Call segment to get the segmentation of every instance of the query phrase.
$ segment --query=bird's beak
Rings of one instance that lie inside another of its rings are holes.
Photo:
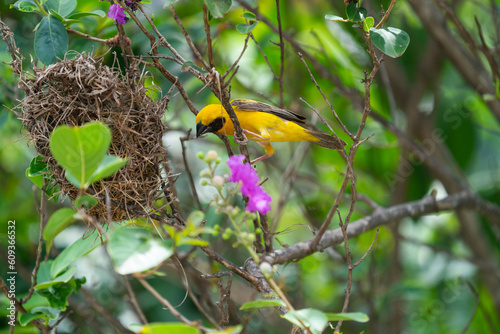
[[[201,121],[197,123],[197,126],[196,137],[199,137],[204,134],[208,132],[209,132],[209,127],[202,124]]]

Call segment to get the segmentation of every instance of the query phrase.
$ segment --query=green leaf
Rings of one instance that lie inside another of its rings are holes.
[[[322,312],[318,310],[312,309],[300,309],[302,310],[290,311],[285,314],[286,315],[281,316],[304,330],[305,328],[302,323],[307,327],[315,334],[320,334],[328,323],[328,319],[326,315]]]
[[[286,305],[282,300],[278,299],[271,299],[267,300],[258,300],[245,303],[240,307],[240,310],[248,309],[253,308],[261,308],[268,307],[281,306],[286,307]]]
[[[65,19],[65,18],[58,13],[53,9],[49,9],[50,13],[50,15],[55,17],[56,18],[60,21],[64,23]]]
[[[54,63],[59,58],[63,59],[68,47],[68,36],[64,25],[57,19],[53,16],[49,16],[42,19],[36,30],[34,44],[35,53],[41,62],[47,65]]]
[[[49,307],[50,305],[47,299],[37,294],[33,294],[32,297],[22,306],[28,311],[30,311],[35,308],[45,307]]]
[[[80,218],[75,211],[70,208],[63,208],[58,210],[51,215],[43,232],[43,237],[46,241],[46,249],[48,253],[52,245],[54,238],[63,230],[68,226]]]
[[[49,168],[47,166],[40,155],[35,156],[30,163],[30,166],[26,169],[25,176],[29,179],[36,185],[41,189],[43,186],[43,181],[45,177],[49,182],[47,182],[44,191],[49,197],[53,197],[54,201],[57,201],[58,195],[54,196],[52,195],[60,189],[54,181],[53,183],[53,177],[48,171]]]
[[[31,322],[33,320],[42,318],[46,318],[46,316],[42,313],[35,313],[27,312],[29,313],[20,314],[18,318],[18,320],[21,326],[25,326]]]
[[[326,13],[325,18],[326,20],[335,21],[349,22],[350,21],[339,16],[327,14]]]
[[[250,33],[255,27],[256,26],[258,22],[256,20],[254,23],[250,24],[238,24],[236,27],[236,28],[239,33],[246,34]]]
[[[120,158],[116,156],[110,155],[106,155],[98,167],[92,175],[87,184],[90,184],[107,177],[110,176],[123,167],[129,160],[128,158]]]
[[[250,12],[244,12],[242,16],[245,19],[251,21],[256,21],[256,15],[254,13]]]
[[[20,1],[16,1],[11,7],[12,9],[12,7],[22,12],[40,12],[40,11],[37,6],[33,0],[28,1],[24,0],[18,0]]]
[[[356,4],[352,1],[346,8],[346,13],[348,20],[355,22],[360,22],[364,21],[367,15],[367,11],[365,8],[361,7],[358,8]]]
[[[77,197],[74,202],[75,207],[78,208],[84,207],[86,208],[90,208],[98,204],[98,202],[96,198],[92,196],[88,195],[83,195],[78,197]]]
[[[204,1],[208,8],[212,16],[216,18],[222,18],[227,11],[231,8],[232,4],[232,0],[204,0]]]
[[[72,279],[73,275],[76,270],[76,266],[74,266],[65,271],[60,273],[60,275],[51,275],[51,269],[53,266],[55,260],[53,261],[43,262],[40,266],[37,276],[37,284],[34,288],[38,290],[42,290],[47,288],[61,283],[65,283]]]
[[[66,125],[59,126],[55,129],[50,138],[50,149],[55,159],[71,176],[66,178],[77,187],[84,188],[88,187],[90,181],[93,177],[93,173],[97,170],[104,158],[111,142],[111,132],[108,126],[99,122],[91,122],[79,127],[77,126],[72,128]]]
[[[49,301],[49,306],[37,307],[32,309],[32,312],[35,312],[44,314],[47,318],[52,319],[56,319],[59,315],[61,311],[59,308],[50,307],[50,303]]]
[[[101,242],[106,242],[105,236],[99,236],[98,232],[95,229],[92,233],[79,239],[69,246],[62,251],[53,262],[50,271],[52,278],[58,275],[71,264],[78,259],[89,253],[93,250],[101,245]]]
[[[67,17],[75,9],[77,4],[77,0],[47,0],[44,6],[48,12],[51,8],[53,10],[63,17]]]
[[[360,312],[355,312],[351,313],[326,313],[326,315],[329,321],[341,321],[350,320],[358,322],[367,322],[369,321],[369,317],[365,314]]]
[[[396,28],[391,27],[379,29],[373,28],[369,29],[370,33],[370,37],[374,45],[381,51],[391,57],[395,58],[400,56],[404,53],[410,42],[410,38],[408,34],[404,31]]]
[[[96,10],[92,12],[78,12],[70,15],[67,19],[72,20],[76,20],[80,19],[84,17],[93,16],[97,16],[102,18],[106,17],[106,13],[104,11],[100,10]]]
[[[371,17],[367,17],[363,22],[363,29],[367,32],[369,32],[370,28],[372,28],[374,25],[374,18],[370,16]]]
[[[164,333],[173,334],[199,334],[200,332],[196,327],[190,326],[186,324],[180,323],[151,323],[141,327],[140,331],[137,332],[140,334],[166,334]]]
[[[65,310],[68,304],[68,298],[74,290],[70,284],[63,283],[65,284],[59,284],[55,285],[48,289],[38,290],[37,289],[36,293],[44,297],[49,301],[51,308],[57,309],[61,311]],[[72,267],[75,268],[77,267]]]
[[[27,178],[28,178],[36,185],[41,189],[43,186],[44,171],[45,173],[46,171],[47,166],[40,155],[38,155],[32,159],[29,166],[26,170],[25,174]]]
[[[213,334],[240,334],[243,330],[243,326],[241,325],[236,325],[238,326],[233,326],[227,327],[222,330],[216,330],[210,333]]]
[[[113,262],[116,271],[123,275],[144,271],[154,267],[170,257],[173,253],[173,249],[167,242],[154,239],[146,228],[125,226],[116,229],[112,231],[107,247],[110,256]]]

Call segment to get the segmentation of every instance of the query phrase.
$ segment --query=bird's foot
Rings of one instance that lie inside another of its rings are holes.
[[[237,138],[239,137],[235,135],[233,138],[234,142],[240,145],[244,145],[248,143],[248,141],[249,141],[245,135],[246,134],[243,134],[243,138]]]

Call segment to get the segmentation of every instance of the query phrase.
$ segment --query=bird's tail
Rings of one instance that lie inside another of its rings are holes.
[[[338,150],[342,150],[343,146],[348,145],[344,141],[335,136],[322,132],[311,130],[307,130],[310,134],[319,139],[319,141],[310,141],[318,145],[329,149]]]

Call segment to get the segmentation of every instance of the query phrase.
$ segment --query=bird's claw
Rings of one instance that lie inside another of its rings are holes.
[[[247,138],[244,134],[242,134],[243,138],[242,139],[237,136],[234,136],[233,138],[236,143],[240,145],[244,145],[248,143],[249,140]]]

